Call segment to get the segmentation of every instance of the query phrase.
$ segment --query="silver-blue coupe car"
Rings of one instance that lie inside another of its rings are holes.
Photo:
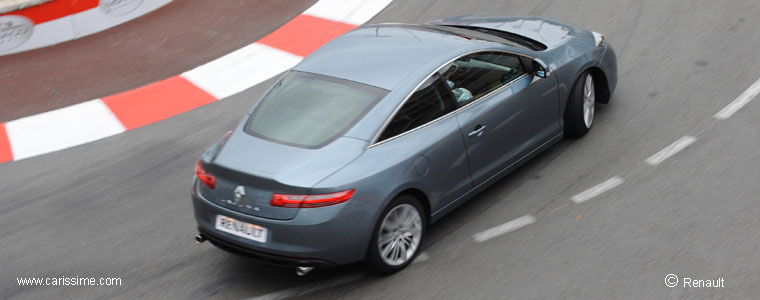
[[[323,46],[286,73],[270,89],[236,128],[203,152],[197,166],[192,195],[199,232],[197,242],[209,241],[220,248],[277,264],[296,266],[300,275],[322,265],[341,265],[364,260],[372,268],[387,275],[407,267],[420,251],[426,227],[564,137],[580,137],[587,133],[593,124],[595,103],[608,103],[617,81],[616,54],[602,35],[543,18],[465,15],[419,24],[377,24],[358,27]]]

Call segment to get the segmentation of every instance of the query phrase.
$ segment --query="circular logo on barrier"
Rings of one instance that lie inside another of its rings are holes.
[[[137,9],[143,2],[143,0],[100,0],[99,5],[100,8],[105,11],[106,14],[114,16],[122,16],[128,14],[133,11]]]
[[[1,52],[13,49],[23,44],[31,38],[34,27],[34,23],[29,19],[25,17],[17,15],[7,15],[5,16],[0,16],[0,52]]]

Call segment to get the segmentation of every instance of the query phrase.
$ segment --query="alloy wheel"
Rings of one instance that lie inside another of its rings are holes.
[[[593,78],[591,74],[587,74],[585,79],[583,95],[583,112],[584,122],[587,128],[591,127],[593,121],[595,105],[595,92],[594,87]]]
[[[378,237],[378,250],[383,261],[387,264],[393,266],[398,266],[403,264],[413,257],[420,243],[422,232],[422,220],[419,211],[413,206],[409,204],[402,204],[395,207],[385,216],[380,227]]]

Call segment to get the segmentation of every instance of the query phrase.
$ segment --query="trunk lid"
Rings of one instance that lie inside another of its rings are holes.
[[[260,217],[279,220],[288,220],[294,218],[299,208],[271,207],[270,202],[273,193],[292,194],[309,194],[311,187],[348,164],[362,153],[368,142],[352,138],[340,137],[324,147],[317,149],[309,149],[281,144],[249,135],[238,128],[230,137],[212,161],[203,167],[216,178],[216,187],[212,190],[201,184],[201,192],[205,198],[224,207],[243,213]]]

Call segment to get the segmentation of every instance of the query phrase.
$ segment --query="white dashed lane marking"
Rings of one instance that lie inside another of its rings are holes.
[[[247,300],[269,300],[282,299],[300,296],[335,287],[359,280],[364,276],[354,275],[316,283],[300,287],[283,290],[251,298]],[[505,234],[534,223],[537,219],[531,215],[526,215],[516,219],[480,232],[473,235],[474,241],[480,243]],[[760,80],[758,80],[738,97],[713,117],[720,120],[727,119],[738,111],[760,94]],[[665,148],[646,159],[646,163],[652,165],[658,165],[695,142],[698,138],[686,135],[682,137]],[[622,184],[625,180],[617,175],[607,180],[571,197],[573,203],[581,203],[598,196]],[[428,252],[421,252],[411,264],[416,264],[430,259]],[[225,86],[214,92],[225,95],[231,93],[224,89],[231,89]],[[322,10],[312,8],[311,14],[322,16]],[[197,80],[192,72],[187,72],[191,74],[182,74],[186,77]],[[290,65],[297,61],[296,57],[283,65]],[[206,84],[214,87],[217,84]]]
[[[574,203],[581,203],[591,199],[595,197],[616,187],[624,182],[624,180],[617,176],[611,178],[576,195],[570,198]]]
[[[480,232],[473,235],[473,239],[477,242],[483,242],[495,237],[502,235],[520,228],[528,225],[535,222],[536,218],[530,215],[526,215],[508,222],[486,230]]]
[[[716,114],[713,117],[719,120],[723,120],[727,119],[747,104],[757,96],[760,92],[760,79],[759,79],[753,84],[738,97],[733,101]]]
[[[689,135],[682,137],[670,145],[646,159],[645,162],[651,165],[657,165],[664,161],[675,154],[687,147],[693,143],[698,139],[694,137]]]

